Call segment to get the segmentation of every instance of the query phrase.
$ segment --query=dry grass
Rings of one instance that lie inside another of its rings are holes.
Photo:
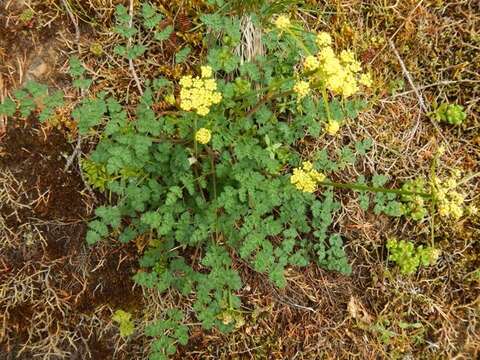
[[[417,224],[364,212],[349,192],[337,192],[343,206],[334,228],[344,236],[354,272],[350,278],[330,273],[312,266],[304,270],[289,269],[287,289],[275,290],[263,277],[238,264],[247,287],[240,294],[244,304],[245,326],[231,334],[223,335],[215,331],[205,332],[195,323],[189,299],[180,304],[192,322],[191,343],[181,350],[178,359],[215,359],[426,358],[477,358],[480,350],[480,282],[476,271],[480,268],[480,219],[474,217],[452,224],[436,224],[435,242],[444,252],[435,267],[421,270],[413,277],[402,277],[386,259],[385,240],[392,235],[420,243],[428,243],[431,231],[427,222]],[[371,109],[344,128],[341,137],[327,146],[332,153],[343,145],[367,138],[373,139],[373,147],[366,157],[337,176],[342,180],[351,182],[360,174],[386,174],[395,180],[392,185],[428,172],[434,153],[441,143],[447,147],[439,172],[458,167],[469,173],[479,171],[480,149],[480,74],[480,13],[475,0],[454,2],[415,0],[391,2],[350,0],[346,1],[309,1],[296,15],[314,28],[333,32],[337,46],[353,48],[373,73],[376,82]],[[12,230],[0,216],[0,307],[1,315],[0,344],[11,358],[28,359],[34,355],[40,358],[142,359],[146,356],[148,340],[141,336],[145,322],[161,317],[165,309],[178,302],[179,297],[173,292],[163,296],[153,292],[144,293],[142,304],[133,305],[137,290],[126,302],[117,302],[110,298],[87,305],[92,299],[88,292],[102,291],[106,284],[91,277],[109,266],[118,267],[124,258],[134,261],[134,252],[126,251],[110,262],[107,255],[114,250],[106,245],[96,249],[78,248],[78,252],[59,257],[48,257],[48,242],[45,238],[45,222],[33,219]],[[13,52],[10,57],[0,50],[4,91],[19,85],[31,69],[36,55],[52,66],[46,77],[51,84],[64,87],[73,101],[76,96],[65,81],[66,59],[70,54],[78,54],[97,83],[92,91],[115,90],[123,101],[138,95],[128,63],[110,54],[120,38],[111,31],[114,2],[108,0],[70,1],[72,12],[79,19],[80,43],[75,43],[75,29],[60,1],[32,1],[28,2],[35,11],[35,30],[26,29],[18,22],[22,7],[9,2],[8,21],[32,36],[33,45],[29,53]],[[140,79],[163,75],[174,79],[186,70],[186,66],[174,66],[172,58],[174,51],[187,44],[198,48],[202,36],[189,31],[195,23],[195,13],[202,8],[201,1],[151,1],[162,6],[179,31],[165,46],[150,49],[148,62],[137,61],[134,65]],[[421,103],[429,110],[434,100],[455,102],[465,105],[469,120],[461,129],[431,124]],[[0,202],[7,205],[11,214],[34,205],[42,198],[27,199],[21,184],[9,170],[2,170],[0,176]],[[139,328],[132,339],[122,340],[110,319],[112,312],[121,306],[134,313]],[[60,41],[51,47],[57,55],[48,57],[34,45],[43,34],[50,34],[58,28]],[[13,250],[21,251],[27,262],[14,268],[2,259]],[[464,185],[472,203],[479,204],[479,178]],[[98,56],[89,51],[94,43],[101,46],[103,54]],[[168,105],[161,103],[155,105],[159,111],[168,109]],[[86,306],[80,310],[77,305],[86,296]],[[95,143],[95,139],[86,139],[87,148]],[[396,57],[389,40],[398,52]]]

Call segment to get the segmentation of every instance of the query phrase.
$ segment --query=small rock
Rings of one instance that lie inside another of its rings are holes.
[[[37,56],[32,62],[27,72],[27,79],[33,77],[37,79],[41,78],[43,76],[48,72],[49,68],[48,64],[41,58]]]

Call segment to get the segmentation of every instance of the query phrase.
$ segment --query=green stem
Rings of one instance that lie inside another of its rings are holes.
[[[197,126],[197,120],[195,116],[194,121],[194,135],[193,133],[194,141],[194,149],[195,159],[198,163],[198,146],[196,138]],[[197,164],[192,164],[192,168],[195,175],[198,180],[201,177],[198,172],[196,165]],[[196,181],[200,192],[202,196],[202,197],[206,202],[206,197],[202,189],[201,184],[197,181]]]
[[[290,29],[288,29],[287,32],[294,38],[297,43],[304,51],[307,55],[312,55],[308,48],[305,45],[302,40],[300,40],[296,34]]]
[[[328,98],[328,95],[325,87],[322,87],[322,96],[326,110],[327,116],[328,121],[330,122],[332,121],[330,109]]]
[[[392,193],[400,195],[409,195],[420,196],[426,198],[431,198],[431,195],[426,193],[414,192],[398,189],[390,189],[379,187],[372,187],[367,185],[347,183],[341,183],[328,181],[319,182],[320,185],[327,186],[331,186],[336,188],[356,190],[359,191],[367,191],[385,193]]]
[[[437,152],[434,157],[432,163],[430,167],[430,191],[432,195],[432,200],[430,203],[430,211],[431,219],[430,224],[431,242],[431,246],[434,247],[435,229],[435,207],[436,203],[435,196],[436,191],[435,182],[437,162],[439,157],[440,156],[438,152]]]
[[[195,115],[194,120],[194,130],[193,134],[194,142],[194,149],[195,159],[198,159],[198,147],[196,138],[197,128],[197,119]]]
[[[213,150],[209,149],[208,152],[210,156],[212,171],[213,176],[212,177],[213,190],[214,198],[215,200],[217,197],[217,190],[216,177],[215,162]]]
[[[198,182],[200,180],[209,176],[210,175],[212,175],[212,172],[209,172],[198,176],[193,179],[194,182]],[[179,188],[182,190],[182,191],[186,189],[187,185],[184,185]]]
[[[269,101],[279,97],[287,96],[293,93],[293,92],[294,91],[290,90],[289,91],[285,91],[277,94],[269,93],[265,94],[257,103],[257,104],[250,109],[247,113],[245,113],[244,117],[248,117],[250,116],[260,109],[261,106]]]
[[[207,148],[210,157],[212,170],[212,182],[214,199],[217,199],[217,183],[216,178],[215,161],[213,149]],[[217,233],[218,225],[218,213],[219,212],[215,211],[215,224],[214,239],[213,237],[214,242],[217,242],[218,236],[218,231]]]

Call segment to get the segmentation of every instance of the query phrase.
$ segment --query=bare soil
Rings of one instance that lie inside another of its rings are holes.
[[[142,306],[142,293],[139,288],[133,289],[131,277],[137,270],[136,246],[120,246],[108,249],[86,247],[84,242],[85,222],[91,207],[86,205],[92,200],[85,195],[83,182],[75,171],[64,172],[65,156],[73,150],[62,133],[54,129],[46,132],[34,121],[21,127],[10,127],[2,140],[3,155],[0,159],[0,169],[7,169],[16,180],[22,192],[16,201],[27,206],[16,208],[15,204],[1,203],[0,215],[4,220],[4,224],[17,239],[13,240],[17,246],[0,246],[0,261],[5,267],[0,274],[0,282],[5,292],[0,302],[0,312],[3,316],[3,334],[0,344],[8,359],[30,359],[33,353],[26,351],[19,356],[15,355],[23,343],[41,341],[42,331],[35,331],[36,314],[48,312],[51,322],[48,332],[54,327],[61,328],[63,332],[86,334],[92,329],[77,329],[79,319],[94,313],[104,306],[134,310]],[[26,277],[31,277],[43,269],[48,269],[48,283],[35,282],[30,289],[33,293],[20,300],[14,298],[23,296],[14,293],[15,286],[8,286],[9,282]],[[106,359],[114,350],[115,345],[110,338],[91,335],[84,338],[92,343],[91,348],[93,359]],[[54,289],[58,309],[53,311],[41,300],[50,300],[44,293]],[[77,342],[73,344],[61,343],[65,349],[83,345]],[[28,236],[39,239],[32,243],[24,240]],[[109,313],[103,314],[108,322]],[[101,348],[107,349],[102,353]]]

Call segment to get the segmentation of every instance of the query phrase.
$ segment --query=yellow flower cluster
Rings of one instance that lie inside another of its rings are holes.
[[[302,163],[302,168],[295,168],[291,177],[290,178],[290,182],[299,190],[304,192],[313,193],[317,188],[318,183],[324,181],[326,178],[324,174],[320,173],[314,169],[312,163],[308,161]]]
[[[183,76],[180,81],[181,88],[180,97],[181,101],[180,108],[186,111],[195,111],[198,115],[203,116],[208,114],[212,105],[220,103],[222,98],[221,93],[217,91],[217,85],[215,79],[212,78],[213,74],[211,67],[207,66],[201,66],[201,77],[192,77],[191,75]]]
[[[359,79],[359,83],[364,86],[368,88],[372,86],[373,85],[373,81],[370,73],[366,73],[368,74],[362,74]]]
[[[340,128],[340,124],[338,121],[332,120],[330,121],[328,121],[325,127],[326,132],[330,135],[333,136],[338,132]]]
[[[201,144],[207,144],[211,139],[211,131],[205,128],[201,128],[196,132],[195,137],[196,141]]]
[[[309,72],[314,71],[318,69],[320,65],[318,58],[312,55],[310,55],[306,57],[303,63],[303,68],[304,66],[305,71]]]
[[[464,214],[464,205],[465,196],[454,189],[458,186],[458,179],[460,175],[457,171],[450,177],[442,180],[436,177],[435,176],[432,180],[434,187],[434,198],[436,202],[439,215],[443,217],[450,217],[457,220]]]
[[[291,23],[289,18],[285,15],[279,15],[274,22],[274,24],[279,30],[284,31],[288,30],[291,26]]]
[[[479,214],[479,212],[478,208],[474,205],[470,205],[466,210],[467,210],[467,214],[473,216],[475,216]]]
[[[209,66],[201,66],[201,77],[204,78],[212,78],[213,76],[213,71],[211,67]]]
[[[326,47],[324,46],[329,46],[332,44],[332,40],[331,35],[325,32],[321,32],[317,34],[316,39],[316,43],[319,48]]]
[[[319,50],[315,56],[311,55],[306,57],[303,63],[303,68],[305,72],[309,72],[317,70],[312,76],[310,80],[314,82],[320,81],[325,84],[325,87],[335,93],[347,97],[354,95],[360,91],[360,85],[367,87],[372,86],[372,80],[370,75],[361,73],[362,69],[359,61],[355,59],[355,55],[352,51],[344,50],[337,56],[331,45],[333,40],[328,33],[322,32],[317,35],[316,40]]]
[[[310,90],[310,84],[306,81],[297,81],[294,86],[293,89],[293,90],[297,95],[299,100],[307,96]]]

